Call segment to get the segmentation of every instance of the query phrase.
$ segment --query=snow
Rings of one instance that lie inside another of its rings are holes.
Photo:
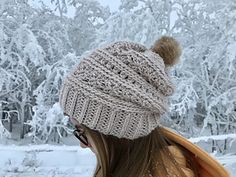
[[[39,177],[43,176],[52,177],[65,177],[70,176],[87,177],[92,176],[93,171],[95,167],[96,161],[95,155],[87,149],[83,149],[78,146],[63,146],[43,145],[39,145],[19,146],[11,145],[7,146],[3,145],[0,148],[0,177],[21,177],[32,176]]]
[[[96,159],[94,154],[88,149],[83,149],[78,146],[59,146],[49,145],[29,145],[25,146],[7,145],[0,145],[0,177],[46,177],[68,177],[72,176],[81,177],[88,177],[92,176],[96,163]],[[228,154],[221,156],[215,156],[234,176],[231,177],[236,177],[236,154]]]
[[[224,140],[229,138],[236,139],[236,133],[232,134],[219,135],[203,136],[195,138],[191,138],[189,139],[192,143],[196,143],[201,141],[205,141],[206,142],[210,140]]]

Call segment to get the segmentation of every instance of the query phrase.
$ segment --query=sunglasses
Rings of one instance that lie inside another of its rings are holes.
[[[89,145],[88,140],[84,132],[85,131],[80,128],[76,126],[76,128],[73,132],[74,136],[78,139],[80,140],[80,143],[81,141],[84,145],[88,146]]]

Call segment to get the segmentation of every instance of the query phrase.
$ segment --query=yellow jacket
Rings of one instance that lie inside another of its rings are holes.
[[[185,138],[179,135],[167,128],[163,128],[162,131],[164,136],[165,136],[176,143],[180,145],[185,149],[190,152],[193,156],[198,165],[199,169],[198,173],[199,177],[230,177],[230,175],[222,165],[220,164],[212,157],[206,152],[202,149],[196,145],[192,143]],[[194,177],[194,175],[192,171],[188,168],[186,168],[186,159],[178,148],[173,146],[169,146],[169,149],[171,153],[172,153],[176,160],[180,165],[183,171],[186,175],[188,177]]]

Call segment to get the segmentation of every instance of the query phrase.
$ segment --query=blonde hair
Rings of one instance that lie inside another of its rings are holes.
[[[110,135],[105,135],[100,133],[96,131],[83,126],[85,133],[91,137],[95,146],[97,154],[97,166],[95,172],[94,177],[144,177],[150,174],[154,177],[165,177],[169,175],[164,162],[163,153],[165,157],[165,162],[168,161],[168,167],[172,167],[176,176],[186,177],[186,176],[178,165],[168,149],[168,145],[173,144],[173,142],[171,142],[162,135],[160,126],[153,131],[147,136],[132,140],[122,138],[118,138],[114,136]],[[153,169],[154,166],[158,169]],[[190,154],[188,158],[189,160]],[[173,171],[171,174],[173,175]]]

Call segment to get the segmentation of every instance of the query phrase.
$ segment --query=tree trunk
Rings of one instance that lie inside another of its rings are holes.
[[[216,147],[215,140],[212,140],[212,150],[210,151],[214,152],[216,149]],[[213,130],[212,125],[210,124],[211,135],[215,134],[213,132]]]
[[[21,127],[20,138],[23,139],[25,134],[25,123],[24,125],[25,121],[25,105],[23,102],[20,107],[21,111],[20,115],[21,123]]]
[[[12,118],[10,118],[9,127],[9,132],[12,132],[13,126],[13,122]]]

